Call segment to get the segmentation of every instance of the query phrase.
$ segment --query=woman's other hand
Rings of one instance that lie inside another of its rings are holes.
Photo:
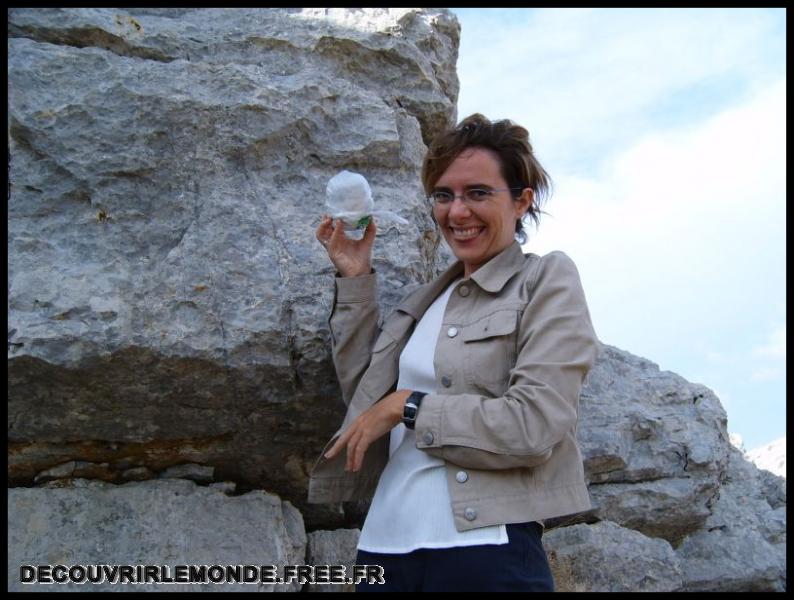
[[[316,237],[325,248],[331,261],[343,277],[353,277],[370,274],[372,253],[376,231],[376,226],[371,216],[363,238],[359,240],[349,239],[344,232],[344,224],[340,218],[334,222],[330,216],[324,216],[316,231]]]
[[[404,405],[413,390],[398,390],[386,396],[356,418],[325,455],[327,459],[333,458],[345,446],[347,450],[347,457],[345,470],[356,472],[361,468],[366,451],[371,444],[402,421]]]

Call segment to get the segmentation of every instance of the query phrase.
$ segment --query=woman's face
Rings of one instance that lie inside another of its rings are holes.
[[[464,277],[468,277],[491,258],[509,246],[514,241],[516,220],[523,216],[531,203],[532,191],[528,188],[523,191],[520,198],[514,201],[502,176],[498,155],[492,151],[484,148],[475,147],[464,150],[450,165],[436,182],[432,191],[445,190],[457,196],[451,203],[437,204],[433,209],[435,217],[448,244],[457,258],[464,263]],[[475,203],[465,203],[462,197],[463,191],[474,188],[493,190],[503,190]]]

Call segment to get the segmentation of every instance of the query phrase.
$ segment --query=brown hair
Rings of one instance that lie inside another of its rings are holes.
[[[516,190],[511,193],[516,199],[526,187],[533,189],[533,198],[525,217],[531,218],[537,228],[539,224],[540,206],[550,195],[551,180],[534,155],[527,130],[507,119],[492,122],[481,114],[476,113],[466,118],[455,127],[439,134],[431,143],[424,160],[421,174],[424,191],[429,195],[436,182],[456,158],[467,148],[478,147],[489,149],[497,155],[500,163],[501,173],[509,188]],[[515,229],[517,237],[522,244],[526,241],[522,219],[517,219]]]

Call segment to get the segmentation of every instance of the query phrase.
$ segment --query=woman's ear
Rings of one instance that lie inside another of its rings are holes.
[[[515,201],[516,215],[518,219],[523,218],[527,213],[532,205],[534,197],[534,190],[528,187],[523,189],[521,194]]]

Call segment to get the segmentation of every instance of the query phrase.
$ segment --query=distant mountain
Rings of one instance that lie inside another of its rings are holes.
[[[784,437],[774,441],[764,446],[746,452],[746,456],[750,460],[759,468],[767,470],[781,477],[786,477],[786,438]]]

